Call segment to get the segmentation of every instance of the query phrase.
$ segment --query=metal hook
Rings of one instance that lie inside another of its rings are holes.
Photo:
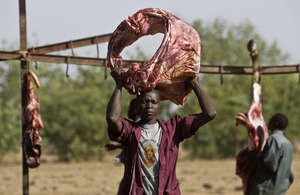
[[[221,65],[220,68],[221,68],[220,71],[220,82],[222,86],[223,84],[223,65]]]
[[[100,58],[100,54],[98,41],[98,37],[96,35],[95,40],[95,41],[97,52],[97,58],[99,59]],[[107,67],[106,58],[104,61],[105,70],[104,75],[105,81],[107,78]]]
[[[70,40],[70,44],[72,55],[73,56],[75,56],[75,53],[74,53],[72,40]]]
[[[96,43],[97,53],[97,58],[101,57],[100,56],[99,51],[98,39],[96,35],[95,39],[96,41],[95,45]]]
[[[69,57],[70,59],[69,55],[67,58],[67,62],[66,73],[66,77],[69,78],[68,70],[69,68]]]
[[[104,76],[106,81],[107,77],[107,63],[105,58],[104,62],[105,68],[105,75]]]
[[[29,53],[28,51],[28,57],[30,57],[30,54],[34,54],[35,53],[35,49],[33,46],[29,51],[28,49]],[[34,65],[35,69],[38,69],[38,66],[37,61],[34,61]]]
[[[299,85],[300,83],[300,64],[298,64],[298,68],[299,76]]]
[[[33,47],[32,46],[31,51],[32,52],[29,52],[34,54],[35,52],[35,48]]]

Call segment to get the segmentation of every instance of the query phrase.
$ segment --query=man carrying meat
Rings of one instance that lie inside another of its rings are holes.
[[[116,83],[115,89],[111,97],[107,107],[106,119],[108,124],[108,132],[110,139],[121,143],[123,147],[125,159],[124,184],[121,190],[121,194],[136,194],[138,195],[149,194],[153,195],[158,194],[180,194],[179,183],[176,174],[176,168],[179,146],[180,142],[195,135],[199,127],[214,119],[216,112],[214,107],[206,93],[202,90],[196,78],[190,78],[185,82],[186,90],[193,90],[198,99],[199,106],[202,110],[202,113],[188,115],[183,118],[176,116],[173,117],[165,123],[157,119],[157,115],[159,111],[160,101],[160,94],[158,88],[146,93],[144,92],[137,96],[137,111],[141,119],[139,122],[135,123],[120,116],[121,110],[121,104],[123,80],[119,68],[116,67],[110,72]]]
[[[292,155],[293,148],[291,144],[288,140],[283,134],[283,130],[284,131],[288,124],[288,119],[284,114],[278,113],[271,117],[267,125],[272,134],[269,137],[259,158],[259,162],[257,170],[255,175],[254,181],[254,185],[251,189],[250,195],[282,195],[286,193],[293,181],[294,177],[291,171],[291,167]]]

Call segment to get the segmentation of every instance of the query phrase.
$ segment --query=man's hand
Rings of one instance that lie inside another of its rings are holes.
[[[113,70],[112,70],[110,74],[111,74],[111,75],[114,79],[116,83],[116,84],[118,87],[122,87],[123,83],[123,79],[122,74],[123,70],[117,66],[115,66]]]
[[[109,151],[117,149],[121,149],[122,147],[122,145],[118,143],[112,142],[110,142],[103,145],[103,146],[107,152],[108,151]]]
[[[198,77],[192,77],[188,78],[185,82],[185,90],[188,91],[194,89],[195,89],[195,88],[198,83]]]

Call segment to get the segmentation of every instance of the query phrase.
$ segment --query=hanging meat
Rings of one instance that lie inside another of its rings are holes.
[[[124,80],[124,87],[132,94],[137,94],[141,91],[151,91],[157,86],[160,90],[162,98],[170,100],[179,105],[183,105],[186,101],[186,96],[192,91],[185,91],[184,82],[188,77],[197,77],[200,68],[201,48],[200,37],[196,30],[186,23],[175,16],[163,10],[154,8],[146,8],[130,16],[119,25],[111,37],[108,46],[108,55],[107,53],[108,66],[112,69],[116,66],[123,68],[121,53],[124,48],[130,45],[143,36],[149,35],[153,35],[157,33],[164,33],[164,37],[160,46],[152,58],[143,65],[136,63],[132,63],[128,70],[122,73]]]
[[[242,124],[246,127],[248,132],[249,144],[247,148],[238,153],[236,160],[236,173],[242,180],[244,194],[247,195],[251,185],[253,181],[253,177],[256,170],[258,161],[257,157],[261,151],[262,151],[268,137],[268,133],[266,125],[262,114],[261,97],[261,88],[260,84],[254,83],[252,87],[252,102],[249,109],[248,113],[239,113],[234,117],[236,121],[236,125]]]
[[[39,130],[44,127],[40,113],[40,105],[39,101],[35,96],[33,89],[33,85],[31,81],[32,77],[37,88],[40,88],[40,83],[36,75],[31,71],[26,71],[22,88],[22,92],[24,96],[22,100],[22,126],[26,128],[22,142],[26,160],[28,167],[33,168],[40,166],[41,145],[42,139],[39,135]]]

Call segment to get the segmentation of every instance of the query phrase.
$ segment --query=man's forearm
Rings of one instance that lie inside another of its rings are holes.
[[[112,131],[116,134],[118,134],[120,131],[122,127],[121,128],[121,123],[119,119],[120,118],[121,110],[121,101],[122,91],[122,87],[119,87],[117,85],[114,91],[108,104],[106,114],[106,118],[108,125]]]
[[[195,80],[194,80],[192,84],[192,87],[194,91],[196,96],[197,96],[198,101],[203,113],[204,113],[209,116],[209,117],[214,118],[216,114],[216,111],[210,99],[204,90],[200,87],[199,83]]]

